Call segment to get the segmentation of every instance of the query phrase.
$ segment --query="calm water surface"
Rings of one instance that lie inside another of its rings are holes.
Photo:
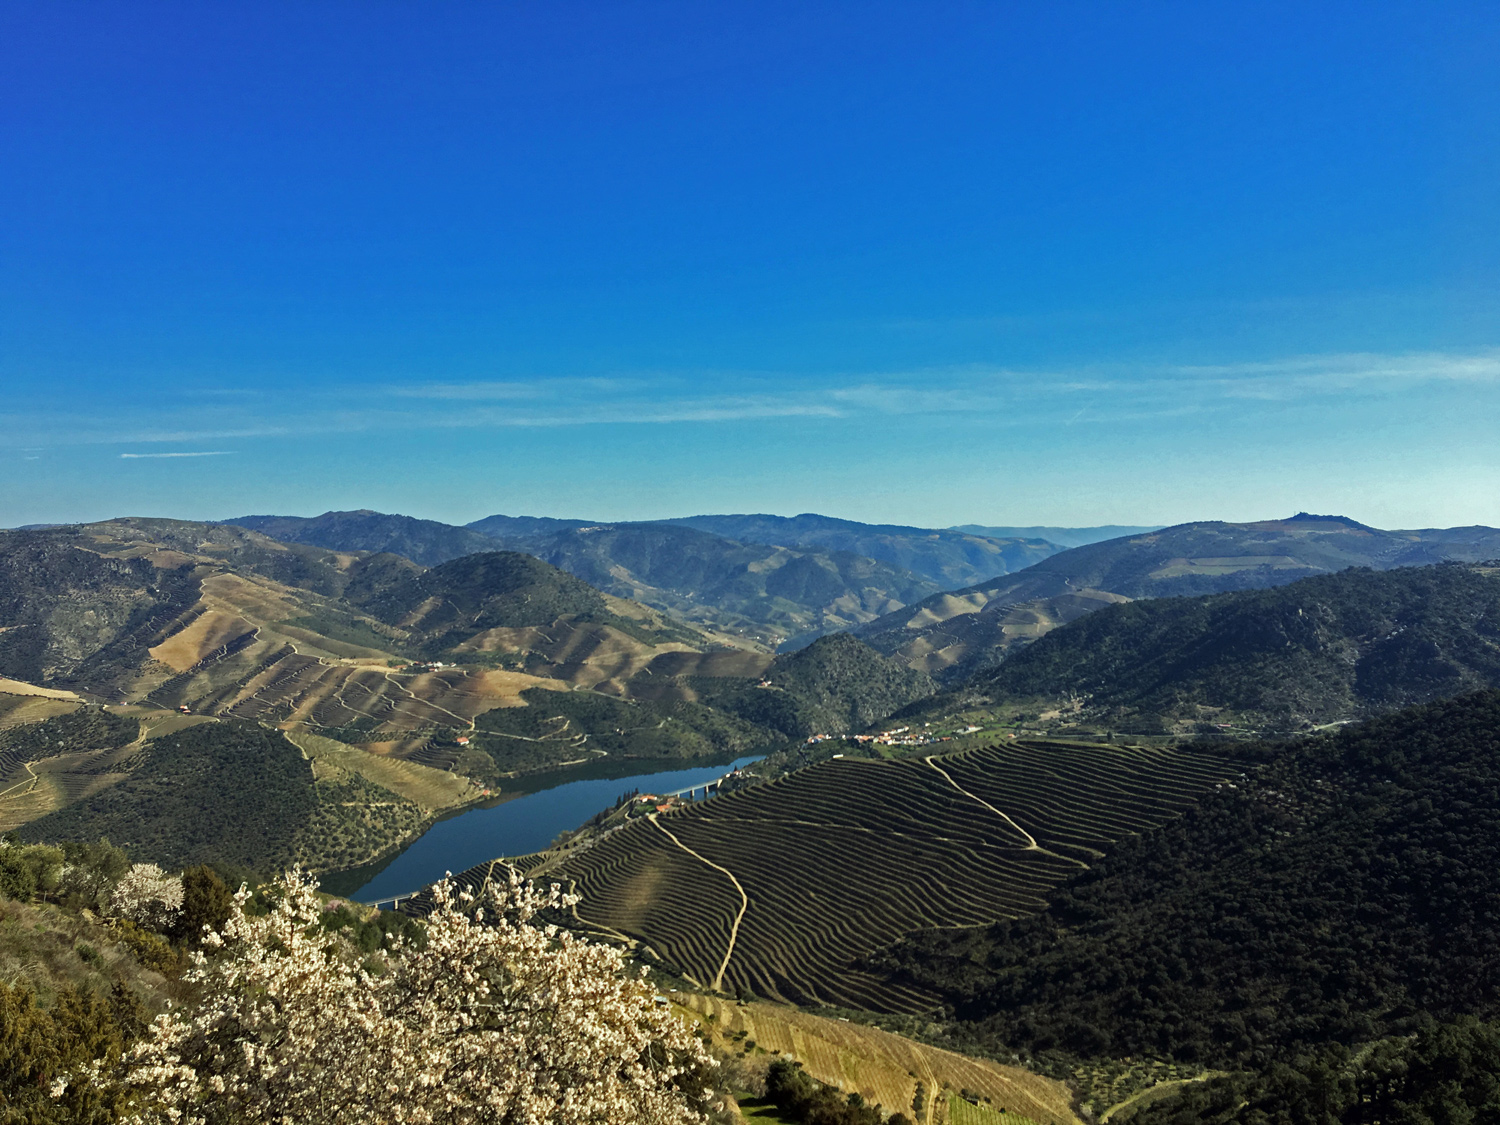
[[[492,806],[475,808],[438,822],[404,851],[385,863],[329,876],[323,880],[323,889],[367,902],[411,893],[451,872],[455,873],[498,857],[524,855],[546,848],[560,833],[577,827],[631,789],[659,793],[705,784],[758,759],[750,756],[727,763],[613,777],[579,778],[578,773],[540,775],[525,780],[536,790]]]

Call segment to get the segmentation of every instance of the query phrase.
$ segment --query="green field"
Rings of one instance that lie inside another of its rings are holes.
[[[1176,815],[1210,785],[1238,771],[1221,759],[1178,750],[1034,742],[971,750],[938,758],[889,761],[834,759],[758,787],[641,821],[608,835],[548,872],[572,880],[583,899],[576,908],[582,922],[636,939],[701,985],[805,1004],[895,1011],[924,1009],[931,998],[860,967],[867,954],[916,929],[976,925],[1038,911],[1050,890],[1123,835],[1143,831]]]

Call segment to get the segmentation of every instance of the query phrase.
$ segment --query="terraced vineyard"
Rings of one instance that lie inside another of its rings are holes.
[[[1225,760],[1184,750],[1025,742],[924,759],[893,761],[835,759],[761,786],[649,818],[612,833],[545,873],[571,880],[583,898],[575,910],[583,923],[639,941],[701,985],[799,1003],[901,1011],[927,1008],[930,998],[860,968],[866,954],[918,928],[976,925],[1041,909],[1046,892],[1122,836],[1147,829],[1179,813],[1208,787],[1238,771]]]

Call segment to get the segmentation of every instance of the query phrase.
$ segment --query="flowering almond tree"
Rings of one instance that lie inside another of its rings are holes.
[[[162,929],[169,925],[182,906],[184,895],[183,884],[180,877],[168,874],[155,864],[134,864],[113,888],[108,904],[110,912],[153,929]]]
[[[127,1084],[136,1089],[134,1121],[180,1125],[241,1123],[404,1123],[526,1125],[671,1125],[703,1121],[704,1095],[684,1091],[712,1063],[686,1025],[656,1003],[645,980],[628,975],[620,952],[534,921],[538,910],[570,902],[554,888],[545,895],[513,875],[505,887],[486,887],[477,899],[440,883],[423,946],[400,944],[386,956],[385,971],[373,974],[344,940],[315,924],[322,912],[313,881],[294,871],[280,880],[277,906],[265,917],[247,916],[242,888],[222,936],[210,935],[185,978],[199,993],[195,1007],[161,1016],[127,1060]]]

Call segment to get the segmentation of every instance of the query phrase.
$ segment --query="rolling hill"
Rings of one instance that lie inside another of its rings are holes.
[[[698,627],[748,637],[773,649],[785,643],[791,646],[871,620],[899,606],[920,600],[939,588],[937,584],[901,568],[846,551],[804,550],[739,542],[688,527],[665,524],[615,524],[566,530],[544,538],[505,543],[580,577],[604,591],[647,604]]]
[[[398,554],[423,566],[434,566],[466,554],[496,550],[492,537],[475,530],[408,516],[379,513],[367,509],[347,512],[331,511],[316,517],[293,517],[262,515],[239,517],[226,523],[252,530],[281,541],[301,543],[336,550]]]
[[[1125,731],[1209,732],[1229,725],[1282,732],[1350,720],[1500,684],[1500,569],[1453,563],[1382,571],[1352,569],[1279,587],[1190,598],[1151,599],[1110,606],[1053,632],[961,686],[957,696],[975,703],[1043,711],[1065,708],[1067,722]]]
[[[698,675],[685,680],[697,699],[752,723],[797,738],[813,735],[856,732],[937,691],[935,683],[927,675],[904,667],[847,634],[836,634],[818,639],[804,649],[780,655],[764,667],[760,681]]]
[[[1452,560],[1475,562],[1500,555],[1500,530],[1485,528],[1384,532],[1343,517],[1301,514],[1288,519],[1253,523],[1193,523],[1091,544],[1062,552],[1013,575],[925,599],[853,630],[862,639],[949,684],[966,679],[1050,630],[1104,606],[1125,600],[1202,594],[1272,587],[1358,565],[1381,570]]]

